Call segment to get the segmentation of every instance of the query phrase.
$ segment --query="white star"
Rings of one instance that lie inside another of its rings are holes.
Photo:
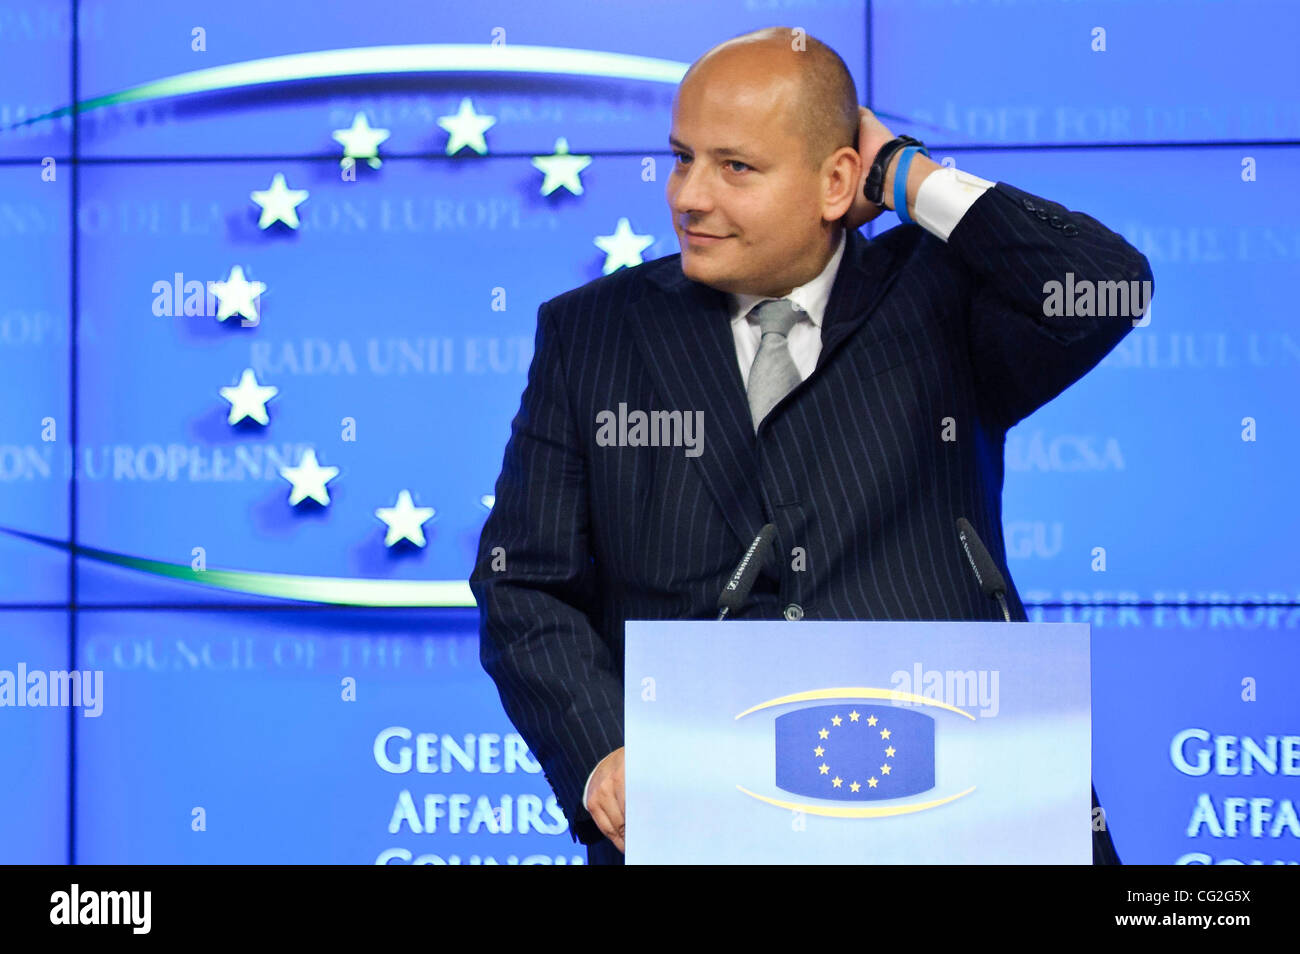
[[[260,206],[262,211],[259,220],[259,228],[266,229],[276,221],[281,221],[293,229],[297,229],[300,223],[296,210],[297,206],[307,199],[309,194],[307,190],[292,190],[287,187],[286,179],[283,173],[276,173],[269,189],[250,192],[251,199]]]
[[[603,267],[603,274],[609,274],[623,266],[631,267],[642,263],[641,252],[654,243],[654,237],[649,235],[639,235],[633,232],[629,221],[625,216],[618,220],[614,234],[605,236],[597,236],[593,242],[606,253],[606,260]]]
[[[260,281],[248,282],[245,277],[241,266],[235,265],[226,280],[209,282],[209,289],[219,299],[218,320],[223,321],[237,314],[242,316],[251,324],[257,324],[259,320],[257,298],[266,291],[266,285]]]
[[[556,140],[554,154],[547,156],[536,156],[531,160],[534,167],[543,172],[545,176],[540,193],[545,197],[561,186],[567,188],[572,194],[581,195],[584,191],[578,176],[581,171],[591,164],[592,158],[588,155],[570,155],[567,139],[562,137]]]
[[[391,547],[403,539],[408,539],[417,546],[423,547],[427,544],[421,525],[432,518],[435,512],[434,508],[420,508],[414,506],[411,495],[407,489],[400,491],[395,507],[377,507],[374,514],[388,526],[384,545]]]
[[[298,467],[280,467],[280,475],[292,482],[292,489],[289,500],[291,506],[296,505],[309,496],[322,505],[328,505],[330,501],[325,485],[339,474],[339,468],[331,466],[323,467],[318,464],[314,449],[308,449],[304,453]]]
[[[466,97],[461,100],[457,114],[439,117],[436,122],[450,134],[446,149],[446,155],[453,155],[466,145],[473,149],[480,155],[486,155],[487,147],[483,133],[497,122],[496,118],[475,113],[470,98]]]
[[[250,417],[262,425],[268,424],[269,420],[265,406],[266,402],[278,393],[278,388],[271,386],[260,386],[257,381],[254,369],[244,369],[238,387],[220,387],[220,395],[232,404],[227,421],[232,426],[246,417]]]
[[[346,168],[350,160],[365,159],[371,168],[379,168],[381,162],[377,154],[378,145],[389,138],[390,130],[369,127],[365,114],[359,111],[355,115],[351,128],[332,131],[332,137],[344,146],[344,157],[340,164]]]

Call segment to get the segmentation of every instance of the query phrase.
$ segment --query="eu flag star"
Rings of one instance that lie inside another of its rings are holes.
[[[654,243],[655,239],[652,235],[643,235],[634,233],[627,217],[620,217],[613,234],[598,236],[593,241],[607,255],[602,271],[607,275],[624,266],[633,267],[642,264],[642,252]]]
[[[399,493],[396,505],[392,507],[380,507],[375,510],[375,515],[387,525],[385,547],[391,547],[405,539],[419,547],[425,547],[427,542],[421,526],[435,515],[434,507],[415,507],[409,490],[403,489]]]
[[[279,220],[290,228],[298,230],[300,223],[295,208],[309,197],[308,190],[297,190],[289,189],[284,174],[277,172],[274,176],[270,187],[265,190],[255,190],[250,193],[251,198],[261,209],[258,227],[264,230]]]
[[[593,162],[591,155],[570,155],[567,140],[562,137],[556,140],[554,154],[547,156],[534,156],[531,163],[546,176],[540,190],[543,196],[548,196],[562,186],[575,195],[581,195],[584,190],[579,178],[579,173]]]
[[[364,159],[371,168],[376,169],[383,163],[378,157],[378,146],[389,138],[390,130],[380,128],[371,128],[364,113],[356,112],[351,128],[332,131],[332,138],[344,146],[344,157],[341,161],[341,166],[345,167],[359,159]]]
[[[226,280],[209,282],[209,289],[218,299],[219,305],[217,319],[224,322],[228,318],[238,314],[245,318],[247,324],[256,324],[260,321],[257,300],[267,287],[263,282],[257,281],[250,282],[246,280],[242,267],[235,265]]]
[[[454,155],[461,149],[468,146],[481,156],[488,152],[483,133],[497,122],[496,118],[476,113],[469,97],[462,97],[457,114],[442,116],[437,119],[438,125],[450,134],[445,153],[449,156]]]
[[[278,393],[278,388],[271,386],[262,386],[258,384],[254,370],[247,367],[242,373],[238,386],[234,387],[220,387],[219,394],[231,404],[227,422],[232,426],[245,418],[251,418],[261,425],[268,425],[269,419],[266,409],[266,402]]]
[[[314,449],[309,448],[304,452],[298,467],[280,467],[280,475],[292,483],[292,488],[289,500],[290,506],[295,506],[309,497],[322,505],[327,505],[331,502],[325,485],[339,474],[339,468],[332,466],[321,466],[317,461]]]

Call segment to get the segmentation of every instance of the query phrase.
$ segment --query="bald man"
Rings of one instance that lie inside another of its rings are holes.
[[[480,608],[481,661],[498,686],[504,709],[530,745],[591,863],[621,863],[626,839],[623,732],[623,623],[628,619],[713,618],[719,594],[749,541],[766,522],[777,526],[777,555],[800,548],[807,562],[764,566],[740,618],[905,619],[1001,619],[963,565],[953,527],[959,516],[970,519],[1005,572],[1001,517],[1004,432],[1094,367],[1133,325],[1132,316],[1048,318],[1043,303],[1043,284],[1053,280],[1151,280],[1147,259],[1096,220],[1040,197],[911,155],[904,190],[906,223],[868,241],[857,228],[894,206],[900,151],[887,162],[880,206],[863,194],[871,162],[895,136],[858,103],[851,75],[835,51],[798,31],[771,27],[718,44],[691,66],[674,97],[667,201],[682,252],[602,277],[541,305],[535,352],[470,583]],[[705,425],[694,445],[611,439],[610,414],[627,409],[695,415]],[[1116,861],[1108,832],[1094,833],[1094,860]],[[1012,618],[1026,616],[1007,572]],[[957,439],[941,438],[943,421],[951,421]]]

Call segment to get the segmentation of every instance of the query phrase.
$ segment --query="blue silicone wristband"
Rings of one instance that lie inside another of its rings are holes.
[[[903,224],[915,224],[913,220],[907,213],[906,191],[907,179],[913,157],[918,151],[928,156],[928,150],[918,146],[907,146],[900,154],[896,171],[893,192],[894,209]]]

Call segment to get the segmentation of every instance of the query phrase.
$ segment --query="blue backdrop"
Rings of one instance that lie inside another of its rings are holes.
[[[1300,285],[1300,9],[1282,0],[1151,2],[816,0],[787,6],[743,0],[581,3],[245,2],[0,0],[0,671],[102,672],[101,714],[48,706],[0,706],[0,797],[0,862],[582,862],[544,781],[480,668],[468,574],[530,360],[538,303],[615,268],[678,251],[665,199],[671,96],[685,67],[716,41],[783,22],[832,44],[852,69],[861,98],[895,131],[925,138],[934,157],[1083,210],[1122,234],[1150,259],[1159,289],[1149,317],[1088,377],[1008,434],[1005,515],[1010,568],[1033,618],[1093,623],[1094,777],[1124,861],[1300,861],[1300,825],[1227,830],[1230,798],[1269,798],[1276,816],[1300,766],[1280,756],[1274,773],[1244,778],[1218,757],[1202,775],[1184,769],[1221,736],[1297,745],[1300,597],[1293,484],[1300,464],[1294,293]],[[603,236],[641,236],[614,255]]]

